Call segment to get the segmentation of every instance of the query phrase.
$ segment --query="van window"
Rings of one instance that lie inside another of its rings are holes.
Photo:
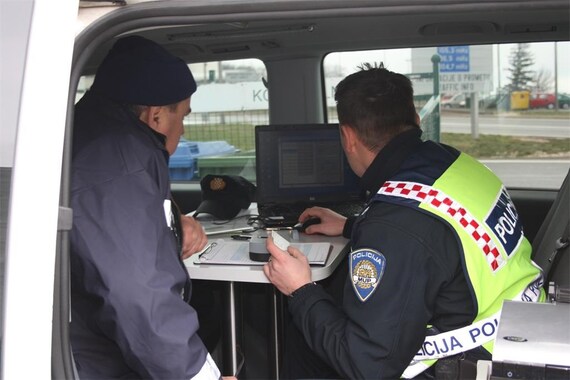
[[[516,44],[449,46],[366,51],[335,52],[325,56],[324,65],[328,121],[338,122],[334,100],[334,88],[342,78],[356,71],[363,62],[383,63],[387,69],[407,75],[414,84],[416,108],[421,118],[424,137],[447,143],[481,160],[497,173],[508,188],[559,189],[570,164],[570,74],[570,42],[547,42]],[[434,89],[434,80],[440,85]]]
[[[199,89],[191,98],[191,114],[184,119],[185,130],[177,149],[170,158],[169,167],[171,180],[179,182],[198,181],[206,174],[225,174],[240,175],[251,181],[255,181],[254,126],[268,123],[268,91],[264,84],[266,73],[265,67],[261,61],[256,59],[196,63],[189,65]],[[77,102],[93,82],[93,76],[84,76],[80,80],[76,97]]]
[[[240,60],[191,64],[190,68],[198,84],[198,90],[192,97],[191,103],[192,113],[185,119],[185,133],[184,138],[170,160],[170,172],[172,181],[199,181],[205,174],[224,174],[239,175],[251,181],[255,181],[254,126],[268,123],[268,91],[263,82],[267,77],[264,63],[256,59]],[[190,156],[191,168],[179,160],[188,160],[188,151]]]

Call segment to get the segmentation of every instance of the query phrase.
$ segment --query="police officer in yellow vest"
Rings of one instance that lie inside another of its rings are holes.
[[[343,147],[350,164],[369,196],[365,210],[355,218],[345,218],[327,209],[310,207],[299,218],[320,217],[321,223],[308,227],[308,234],[343,235],[350,238],[351,252],[339,268],[342,278],[342,287],[334,288],[334,277],[327,286],[313,283],[308,262],[299,251],[290,247],[286,253],[278,248],[268,238],[268,248],[272,255],[270,262],[264,266],[265,275],[281,292],[287,295],[291,322],[286,336],[283,378],[371,379],[382,378],[475,378],[477,360],[490,359],[503,300],[539,302],[545,299],[541,271],[531,260],[531,247],[524,235],[520,218],[503,184],[488,168],[469,156],[449,146],[421,139],[418,116],[413,103],[413,88],[408,78],[380,67],[364,65],[361,70],[347,77],[337,86],[335,95]]]

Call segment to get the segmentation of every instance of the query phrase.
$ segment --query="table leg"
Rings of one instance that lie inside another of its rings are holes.
[[[236,300],[235,283],[230,280],[226,293],[226,304],[227,310],[225,314],[228,318],[226,320],[224,338],[223,340],[225,349],[224,352],[224,374],[229,375],[235,375],[237,371],[237,340],[236,307]]]
[[[274,353],[273,360],[271,367],[273,374],[273,379],[279,379],[280,357],[280,351],[279,322],[278,297],[278,293],[277,289],[273,286],[272,299],[272,319],[271,323],[272,337],[272,349]]]
[[[236,318],[236,307],[235,288],[235,284],[233,281],[229,283],[229,291],[230,313],[230,329],[231,351],[231,367],[233,375],[237,375],[237,341]]]
[[[271,374],[273,379],[280,379],[280,370],[282,357],[284,337],[283,338],[284,324],[284,315],[285,303],[283,294],[274,287],[272,287],[271,304],[272,313],[271,328],[271,345],[270,350],[273,354],[271,360],[270,366]]]

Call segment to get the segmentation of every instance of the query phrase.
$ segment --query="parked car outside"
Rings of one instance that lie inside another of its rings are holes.
[[[530,109],[536,109],[540,108],[555,109],[555,103],[556,96],[552,93],[539,93],[537,94],[531,94],[530,103]],[[558,107],[561,109],[566,109],[570,108],[570,95],[563,93],[558,93]]]
[[[559,95],[558,93],[558,107],[561,109],[569,109],[570,107],[570,95],[564,93],[560,93]]]
[[[550,93],[540,93],[536,94],[531,94],[529,108],[534,109],[541,108],[554,109],[555,105],[556,99],[555,95]]]
[[[466,97],[464,93],[457,93],[459,94],[455,94],[448,98],[443,98],[441,101],[441,106],[446,109],[457,108],[465,108],[466,106]]]

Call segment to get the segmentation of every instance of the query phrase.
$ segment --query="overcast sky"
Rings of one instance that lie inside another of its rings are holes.
[[[411,73],[411,49],[393,49],[391,50],[384,50],[353,52],[335,53],[328,56],[325,60],[325,65],[337,65],[342,67],[346,74],[353,73],[362,62],[377,62],[382,61],[388,69],[406,74]],[[554,58],[555,44],[552,42],[534,43],[530,44],[530,51],[532,52],[535,63],[532,69],[536,71],[543,69],[548,71],[553,79],[555,71]],[[512,48],[516,46],[516,44],[493,45],[493,74],[495,87],[498,82],[498,76],[499,70],[501,77],[500,84],[503,86],[508,83],[508,75],[509,59]],[[570,42],[558,42],[556,47],[557,51],[558,73],[558,91],[570,93]]]

